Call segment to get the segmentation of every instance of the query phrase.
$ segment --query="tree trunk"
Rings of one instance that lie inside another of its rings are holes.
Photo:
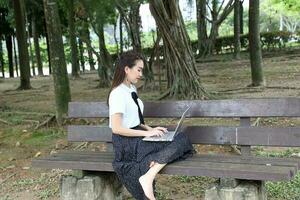
[[[15,16],[16,28],[16,33],[18,44],[19,55],[20,71],[20,84],[19,89],[26,90],[24,89],[29,89],[31,88],[30,81],[30,68],[29,61],[28,46],[26,36],[25,23],[25,19],[24,0],[13,0],[14,12]]]
[[[9,71],[9,75],[12,79],[14,76],[13,60],[13,54],[12,41],[12,37],[11,35],[7,35],[6,38],[6,44],[8,55]]]
[[[106,47],[104,35],[104,29],[103,25],[99,25],[98,30],[99,41],[100,59],[100,63],[98,58],[98,73],[100,80],[99,87],[106,87],[110,85],[110,72],[112,64],[111,57]]]
[[[83,24],[84,28],[82,34],[83,34],[82,36],[86,39],[82,42],[85,42],[87,47],[88,55],[89,60],[90,70],[95,70],[95,64],[93,56],[93,52],[90,47],[91,47],[90,30],[89,32],[88,24],[86,23]]]
[[[240,41],[240,9],[240,0],[235,0],[234,7],[234,58],[236,59],[240,59],[241,42]]]
[[[14,56],[15,66],[17,77],[19,76],[18,61],[18,57],[16,51],[16,46],[15,37],[13,34],[13,46]]]
[[[212,8],[208,7],[210,8],[211,18],[209,21],[211,23],[211,27],[210,34],[207,40],[204,41],[205,48],[201,56],[212,55],[214,50],[215,50],[215,46],[216,40],[218,36],[218,32],[219,28],[222,23],[231,12],[233,10],[234,6],[234,0],[228,0],[225,6],[223,8],[224,1],[222,1],[221,5],[220,2],[218,0],[212,0]]]
[[[50,59],[50,46],[49,41],[48,32],[46,24],[46,20],[45,23],[45,27],[46,33],[45,34],[47,46],[47,51],[48,61],[49,71],[49,75],[52,74],[52,69]]]
[[[198,74],[195,65],[195,60],[192,52],[189,38],[185,28],[182,16],[179,8],[179,4],[177,0],[164,1],[160,0],[150,0],[149,3],[150,10],[156,22],[159,31],[163,39],[164,61],[166,65],[167,70],[168,84],[166,93],[162,97],[168,96],[178,98],[191,98],[198,99],[207,95],[206,91],[205,91],[200,82]]]
[[[39,36],[36,27],[37,29],[36,24],[36,18],[35,14],[33,14],[32,21],[32,33],[34,41],[34,45],[36,60],[38,71],[38,75],[40,76],[44,76],[43,72],[43,68],[40,52],[39,40]]]
[[[68,104],[71,100],[69,82],[66,65],[65,58],[63,42],[62,37],[61,26],[59,18],[57,5],[55,0],[43,0],[44,4],[44,8],[47,28],[49,40],[50,54],[50,62],[53,69],[54,90],[55,94],[56,108],[56,118],[59,125],[62,125],[63,117],[67,114],[68,108]]]
[[[205,54],[205,52],[206,46],[205,41],[207,41],[207,21],[205,17],[207,15],[206,4],[206,0],[196,0],[197,24],[198,42],[198,49],[199,53],[197,54],[201,55]]]
[[[132,41],[133,49],[134,51],[139,52],[141,53],[142,49],[141,44],[140,34],[141,22],[141,18],[139,14],[140,3],[141,2],[137,1],[130,6],[129,19],[130,32]]]
[[[123,51],[123,17],[120,13],[119,29],[120,37],[119,35],[120,39],[120,53],[124,52]]]
[[[262,67],[262,56],[260,42],[260,36],[259,17],[260,13],[259,12],[259,0],[253,0],[249,1],[249,40],[250,56],[251,70],[252,82],[251,86],[260,86],[265,84],[264,79]]]
[[[116,20],[113,25],[114,29],[113,27],[113,31],[114,35],[113,34],[114,38],[114,40],[116,47],[116,51],[118,55],[119,53],[119,46],[116,33],[117,31],[117,25],[118,21]]]
[[[243,9],[244,11],[243,6],[243,2],[245,1],[240,1],[240,7],[239,11],[240,15],[239,20],[240,18],[240,34],[244,34],[244,22],[243,17],[244,19],[243,13]]]
[[[75,15],[74,14],[74,0],[68,0],[68,17],[69,35],[70,39],[71,55],[72,73],[72,77],[77,78],[79,77],[79,72],[78,74],[79,69],[78,50],[76,38],[75,28],[74,19]]]
[[[5,71],[4,66],[3,51],[2,45],[2,41],[0,38],[0,65],[3,79],[4,77],[5,79]]]
[[[122,17],[122,22],[124,21],[127,31],[129,37],[127,38],[131,40],[133,49],[138,52],[141,53],[141,41],[140,37],[141,19],[139,14],[139,10],[141,2],[139,1],[135,1],[131,2],[129,10],[129,13],[127,10],[122,4],[120,0],[115,2],[117,3],[117,8],[120,14],[121,19]],[[120,28],[122,27],[121,25]],[[122,33],[121,31],[120,34]]]
[[[79,43],[79,48],[80,62],[81,67],[83,72],[85,72],[85,68],[84,53],[83,44],[81,39],[79,37],[78,45]]]
[[[31,40],[29,33],[28,34],[28,41],[29,47],[30,57],[32,72],[33,76],[36,76],[35,69],[35,64],[33,52]]]

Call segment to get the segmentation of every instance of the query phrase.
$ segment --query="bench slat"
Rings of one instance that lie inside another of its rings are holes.
[[[202,162],[188,159],[184,161],[179,161],[168,165],[160,172],[163,174],[187,175],[190,176],[208,176],[222,178],[235,178],[253,180],[290,180],[293,176],[295,172],[295,167],[279,166],[268,166],[252,164],[223,163],[215,162]],[[33,160],[32,164],[34,167],[49,168],[75,169],[80,170],[110,171],[114,171],[111,164],[113,157],[102,157],[99,153],[99,157],[90,157],[87,155],[86,157],[61,156],[53,156],[46,158],[37,159]]]
[[[263,157],[249,156],[227,155],[222,155],[200,154],[196,154],[192,156],[194,157],[188,158],[188,159],[192,161],[205,162],[218,162],[246,164],[268,165],[279,166],[283,166],[294,167],[297,171],[300,167],[300,159],[284,158]],[[65,156],[84,157],[98,157],[100,156],[104,158],[109,158],[113,160],[114,156],[113,152],[102,152],[80,151],[66,151],[64,152],[60,152],[56,154],[52,155],[55,157],[57,156],[61,157]]]
[[[244,145],[267,146],[279,146],[300,147],[300,127],[287,127],[283,128],[275,127],[209,127],[189,126],[182,129],[188,136],[194,144],[205,144],[228,145]],[[79,125],[73,125],[68,127],[68,140],[73,142],[80,141],[93,141],[112,142],[112,135],[110,127],[99,126]]]
[[[242,99],[219,100],[199,101],[201,100],[186,101],[171,101],[149,102],[145,102],[144,117],[180,117],[182,113],[187,107],[188,105],[191,106],[191,112],[188,113],[187,117],[300,117],[300,98],[294,98],[276,98]],[[70,102],[68,116],[73,118],[108,117],[108,107],[106,102]]]

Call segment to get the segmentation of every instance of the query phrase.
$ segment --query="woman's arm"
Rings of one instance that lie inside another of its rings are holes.
[[[155,129],[148,126],[147,125],[145,126],[146,130],[137,130],[126,128],[122,126],[122,114],[120,113],[116,113],[111,116],[112,130],[113,133],[121,135],[130,137],[145,136],[160,136],[164,134],[164,131],[159,129]]]
[[[140,124],[141,127],[145,130],[152,130],[153,128],[145,124]]]

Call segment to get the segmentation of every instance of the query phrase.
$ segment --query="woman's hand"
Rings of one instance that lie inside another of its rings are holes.
[[[147,131],[147,136],[160,136],[165,135],[163,134],[167,132],[167,129],[163,127],[154,127],[156,128],[152,128],[152,129]]]

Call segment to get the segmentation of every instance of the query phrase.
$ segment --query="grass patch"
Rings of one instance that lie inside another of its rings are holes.
[[[284,182],[266,182],[266,188],[268,192],[268,199],[275,200],[281,200],[285,199],[290,200],[299,200],[300,198],[300,173],[298,173],[294,178],[293,180]]]
[[[281,200],[285,199],[290,200],[299,200],[300,198],[300,173],[298,173],[294,178],[293,180],[289,181],[274,182],[268,181],[266,183],[266,187],[267,191],[268,199],[275,200]],[[276,152],[270,151],[272,152],[264,151],[263,152],[263,148],[256,148],[255,153],[257,156],[270,157],[292,157],[296,155],[298,156],[300,151],[300,149],[296,148],[288,148],[287,150]]]
[[[13,127],[5,129],[4,129],[1,135],[0,135],[2,143],[7,145],[10,146],[15,146],[16,142],[18,141],[23,145],[33,147],[49,146],[51,144],[57,139],[61,138],[65,138],[66,136],[65,130],[61,128],[56,127],[52,127],[47,129],[40,129],[31,131],[31,130],[24,129],[21,127]]]
[[[259,147],[255,148],[255,154],[256,156],[269,157],[288,157],[297,156],[297,158],[300,152],[300,149],[298,148],[288,148],[287,150],[279,151],[263,151],[263,148]]]
[[[52,143],[55,139],[64,138],[66,137],[65,131],[61,129],[57,128],[53,128],[55,129],[43,129],[32,132],[31,137],[29,137],[23,141],[24,144],[32,146],[40,146],[49,145],[49,143]]]

